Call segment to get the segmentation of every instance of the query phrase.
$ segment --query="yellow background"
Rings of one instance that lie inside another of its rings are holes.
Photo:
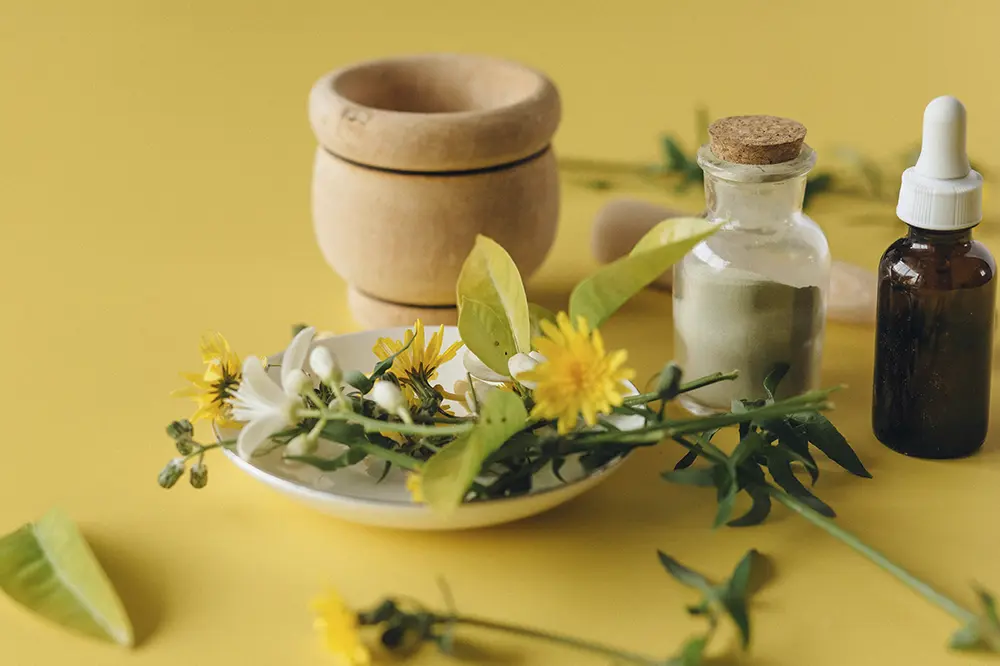
[[[663,484],[656,477],[680,455],[674,450],[642,452],[594,492],[547,515],[496,529],[454,534],[404,534],[340,524],[292,504],[216,459],[208,489],[161,491],[154,477],[173,452],[161,426],[188,413],[189,405],[166,397],[182,370],[197,370],[197,337],[206,329],[222,330],[241,353],[282,349],[296,321],[343,333],[356,327],[345,311],[343,282],[322,262],[312,236],[308,199],[313,141],[306,119],[306,95],[314,79],[335,66],[378,55],[433,50],[481,51],[520,59],[550,72],[562,90],[566,115],[556,143],[560,154],[654,160],[659,132],[669,128],[691,144],[694,104],[706,104],[713,116],[763,112],[792,116],[806,123],[818,151],[844,143],[887,157],[917,141],[922,107],[937,94],[956,94],[969,106],[971,154],[981,162],[1000,166],[999,3],[850,0],[827,2],[509,0],[502,2],[29,1],[0,3],[0,262],[3,458],[0,468],[0,531],[11,530],[58,504],[75,516],[121,591],[142,641],[134,654],[63,634],[0,600],[0,662],[19,665],[329,664],[312,635],[307,602],[328,583],[360,605],[390,592],[437,602],[436,577],[445,576],[464,610],[666,655],[698,627],[681,609],[694,598],[658,569],[657,547],[719,577],[752,545],[773,556],[778,575],[754,602],[755,641],[749,664],[959,664],[943,647],[954,623],[859,557],[781,509],[765,527],[711,532],[712,494]],[[872,330],[836,325],[830,328],[824,382],[848,384],[834,417],[875,475],[869,482],[829,469],[818,490],[839,511],[842,524],[967,603],[972,580],[999,590],[1000,451],[996,434],[972,460],[941,463],[904,459],[878,446],[869,430]],[[557,307],[575,281],[594,268],[586,238],[589,221],[608,195],[566,187],[561,232],[549,261],[528,285],[533,298]],[[871,266],[900,229],[890,207],[826,198],[810,211],[827,229],[836,256]],[[668,297],[643,294],[606,326],[609,345],[628,348],[640,373],[651,373],[672,355]],[[502,638],[492,640],[493,655],[531,664],[600,664],[606,661]],[[700,195],[695,190],[681,202],[697,211]],[[442,661],[428,650],[421,663]]]

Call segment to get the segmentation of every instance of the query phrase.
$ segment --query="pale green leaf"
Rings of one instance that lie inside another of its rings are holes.
[[[517,345],[504,314],[496,311],[486,304],[469,298],[465,298],[460,302],[458,321],[460,336],[467,348],[492,371],[504,376],[509,376],[508,360],[517,353]]]
[[[460,505],[473,481],[480,472],[483,462],[510,438],[524,427],[528,414],[520,397],[507,391],[495,390],[486,395],[477,424],[471,431],[448,444],[425,463],[422,472],[422,490],[426,501],[434,510],[446,513],[453,510]]]
[[[528,303],[529,310],[530,330],[531,339],[542,336],[541,327],[541,322],[544,321],[556,322],[556,314],[544,307],[534,303]]]
[[[699,243],[717,230],[718,226],[702,218],[674,218],[660,223],[641,238],[629,255],[612,262],[578,284],[571,294],[569,308],[571,320],[583,315],[593,328],[597,328],[609,317],[636,294],[651,283]]]
[[[28,609],[73,631],[126,646],[133,646],[134,638],[131,623],[115,590],[84,539],[71,519],[59,510],[52,510],[37,522],[26,525],[0,539],[0,587],[14,600]]]
[[[461,336],[468,348],[493,370],[503,374],[507,374],[507,359],[515,353],[530,351],[530,315],[523,284],[518,269],[506,251],[493,240],[480,235],[463,265],[457,284],[457,300],[459,304],[459,328]],[[481,341],[497,335],[497,328],[506,328],[508,332],[504,340],[494,339],[487,344]],[[513,340],[513,349],[499,350],[495,342],[500,341],[503,345],[506,340]],[[479,304],[472,310],[464,313],[465,305]],[[501,351],[509,352],[506,357],[502,355]]]

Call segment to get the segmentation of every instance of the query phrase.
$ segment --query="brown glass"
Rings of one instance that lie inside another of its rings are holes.
[[[879,265],[873,415],[873,426],[876,437],[889,448],[904,454],[924,458],[954,458],[970,455],[982,446],[988,429],[992,346],[996,287],[994,259],[984,245],[971,239],[971,229],[951,232],[927,231],[911,227],[907,236],[894,242],[885,253]]]

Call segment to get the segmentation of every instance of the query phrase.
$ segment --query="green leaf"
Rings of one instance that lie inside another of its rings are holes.
[[[338,443],[348,445],[367,442],[366,432],[363,426],[359,424],[340,420],[329,421],[323,426],[322,433],[322,437],[328,440]]]
[[[720,489],[716,516],[714,522],[713,527],[718,528],[730,521],[734,508],[736,498],[738,494],[738,486],[734,483],[726,489]]]
[[[949,641],[949,648],[957,650],[970,651],[982,649],[984,645],[976,623],[971,623],[962,627],[952,634]]]
[[[751,499],[752,504],[749,510],[743,515],[728,522],[727,525],[731,527],[744,527],[757,525],[762,523],[769,515],[772,505],[770,496],[766,490],[760,487],[752,486],[745,489]]]
[[[372,380],[359,371],[353,370],[344,374],[344,382],[358,390],[363,395],[367,394],[371,389],[374,383]],[[391,360],[389,365],[391,368]]]
[[[415,338],[411,336],[409,340],[396,352],[390,356],[376,364],[371,375],[370,380],[372,383],[383,376],[387,372],[388,372],[397,356],[398,356],[409,348]],[[360,391],[360,387],[356,386]],[[371,390],[369,385],[368,390]],[[367,394],[367,391],[362,392]]]
[[[823,515],[832,518],[836,517],[834,510],[817,497],[797,479],[790,465],[791,458],[786,450],[770,446],[765,452],[768,464],[768,469],[777,484],[789,494],[799,499],[812,508]]]
[[[0,539],[0,587],[15,601],[32,611],[73,631],[126,646],[132,646],[134,642],[133,629],[123,606],[110,581],[72,520],[61,511],[51,510],[37,522],[27,525]]]
[[[673,470],[662,473],[661,477],[668,482],[699,487],[710,487],[715,485],[715,476],[713,468],[697,468],[688,467],[684,468],[676,468]]]
[[[982,607],[984,611],[985,616],[989,622],[1000,629],[1000,617],[998,617],[997,609],[995,599],[991,593],[981,587],[977,587],[975,591]]]
[[[457,284],[457,298],[459,305],[458,325],[460,334],[467,347],[491,369],[503,375],[508,375],[507,360],[517,352],[529,353],[531,328],[529,309],[521,277],[515,264],[505,250],[493,240],[480,235],[463,265]]]
[[[668,661],[666,666],[700,666],[702,663],[703,654],[709,640],[709,636],[699,636],[687,640],[684,644],[679,654]]]
[[[832,460],[850,473],[863,478],[872,478],[870,474],[844,437],[826,417],[818,413],[812,413],[806,416],[797,416],[792,421],[803,426],[808,440]]]
[[[542,306],[532,303],[528,304],[530,327],[530,336],[533,339],[542,335],[541,328],[541,322],[544,321],[556,322],[556,314]]]
[[[366,451],[359,448],[352,448],[332,459],[308,455],[300,456],[285,456],[284,459],[309,465],[323,471],[333,471],[359,463],[369,455]]]
[[[674,466],[675,471],[683,470],[689,467],[697,460],[699,454],[695,451],[689,449],[685,454]]]
[[[809,443],[803,426],[792,423],[790,419],[785,418],[762,423],[761,426],[777,436],[779,446],[797,459],[807,469],[813,484],[818,480],[819,472],[818,466],[809,450]]]
[[[529,415],[518,395],[504,391],[491,391],[482,406],[479,420],[472,430],[449,443],[424,464],[422,474],[422,489],[427,502],[434,510],[446,513],[458,507],[481,469],[483,463],[489,456],[523,428]]]
[[[668,171],[684,171],[688,164],[689,160],[675,139],[669,136],[664,136],[662,139],[662,147],[665,159],[665,166]]]
[[[606,265],[577,285],[570,296],[569,315],[575,321],[578,316],[583,316],[593,328],[597,328],[609,317],[637,293],[661,275],[695,246],[717,230],[717,226],[702,218],[676,218],[661,222],[640,239],[629,255]]]
[[[774,401],[777,387],[780,382],[785,376],[790,368],[789,364],[785,363],[777,363],[765,378],[763,384],[764,388],[769,400]]]
[[[747,593],[754,560],[757,554],[755,550],[750,550],[743,557],[735,569],[722,594],[721,601],[723,606],[738,628],[740,633],[742,646],[745,650],[749,644],[751,635],[750,630],[749,616],[747,610]]]
[[[661,551],[657,551],[660,562],[669,575],[679,582],[684,585],[698,590],[702,592],[707,596],[713,598],[718,595],[712,583],[703,575],[685,566],[669,555]]]

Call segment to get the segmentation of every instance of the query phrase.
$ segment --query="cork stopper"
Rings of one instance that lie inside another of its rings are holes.
[[[712,123],[708,129],[711,149],[717,158],[733,163],[757,165],[777,164],[790,161],[798,157],[806,134],[805,126],[794,120],[779,117],[762,115],[724,117]]]

